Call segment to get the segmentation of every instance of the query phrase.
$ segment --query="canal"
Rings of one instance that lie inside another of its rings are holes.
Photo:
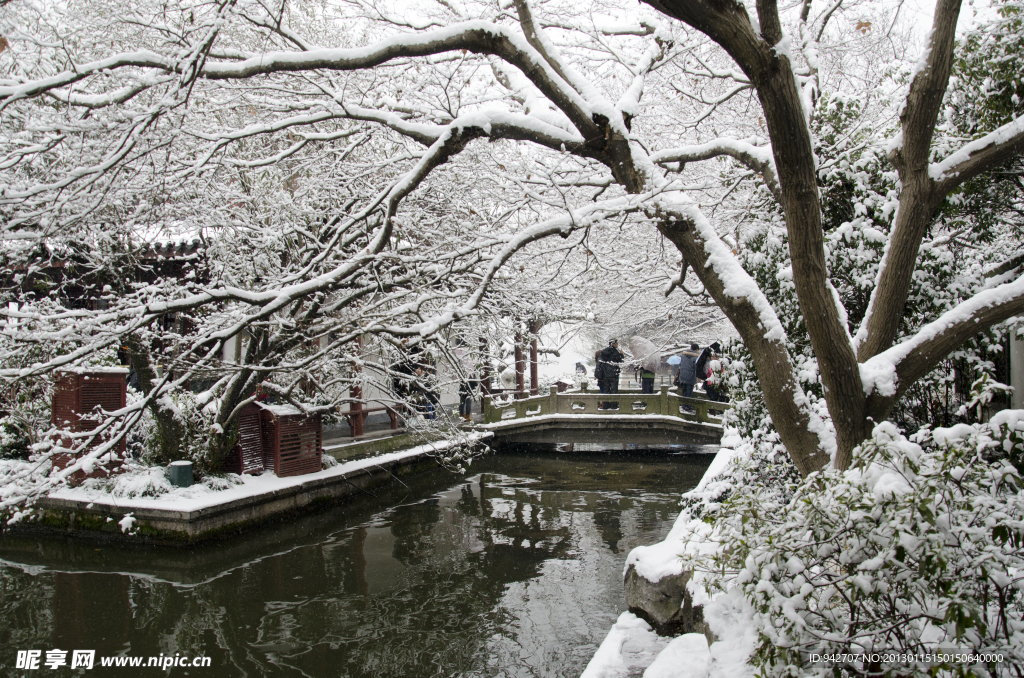
[[[582,453],[557,455],[493,454],[476,460],[464,477],[439,472],[355,504],[256,530],[194,550],[136,549],[48,538],[0,539],[0,666],[6,675],[88,675],[62,668],[27,673],[14,668],[17,650],[65,651],[96,650],[96,657],[209,656],[210,668],[95,669],[95,675],[384,677],[455,676],[578,676],[623,608],[621,570],[631,548],[663,539],[677,514],[679,493],[696,485],[713,456],[646,451],[635,456],[618,453]]]

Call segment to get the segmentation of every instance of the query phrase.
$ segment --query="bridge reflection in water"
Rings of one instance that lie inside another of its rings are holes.
[[[718,445],[722,435],[722,412],[732,408],[729,404],[702,399],[682,397],[662,385],[659,393],[645,394],[638,391],[625,391],[618,394],[601,394],[584,391],[559,392],[552,386],[548,394],[519,399],[505,399],[500,396],[490,396],[485,399],[485,415],[483,427],[495,433],[494,445],[518,446],[553,445],[561,443],[620,444],[642,444],[648,446],[683,445]]]

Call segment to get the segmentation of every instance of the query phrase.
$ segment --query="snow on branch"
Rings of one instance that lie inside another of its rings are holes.
[[[692,223],[704,244],[704,249],[707,256],[706,267],[711,268],[722,283],[727,302],[734,304],[746,303],[753,307],[757,313],[765,338],[773,342],[784,343],[787,338],[783,326],[771,304],[752,277],[748,274],[727,244],[720,238],[712,225],[697,207],[686,202],[680,203],[670,195],[659,196],[657,203],[661,209],[670,214],[677,214],[686,221]]]
[[[1024,275],[1015,281],[982,291],[951,309],[907,339],[876,355],[860,366],[866,395],[876,394],[889,398],[896,398],[918,379],[928,373],[941,360],[967,340],[995,324],[1024,312]]]
[[[604,117],[612,128],[624,136],[628,134],[624,122],[616,109],[600,90],[575,70],[562,56],[556,45],[548,40],[543,30],[536,26],[527,0],[513,0],[516,7],[525,38],[537,51],[562,79],[585,99],[593,112],[591,118],[595,114]],[[586,128],[580,127],[581,131]]]
[[[486,21],[473,20],[436,30],[395,35],[366,47],[320,49],[298,52],[269,52],[250,59],[229,62],[206,60],[194,75],[211,80],[238,80],[277,73],[364,70],[403,58],[420,57],[462,50],[497,56],[514,65],[583,131],[592,132],[596,130],[593,120],[594,106],[601,105],[597,90],[588,91],[589,100],[584,98],[562,78],[525,38],[506,27]],[[139,51],[116,55],[82,65],[47,78],[0,86],[0,109],[15,100],[38,95],[53,89],[64,87],[94,75],[126,68],[138,68],[177,72],[181,68],[178,62],[149,51]]]
[[[663,150],[651,154],[650,159],[653,163],[660,164],[696,162],[723,156],[729,156],[761,175],[775,198],[781,201],[781,192],[778,183],[774,160],[770,146],[757,145],[757,139],[753,142],[726,138],[721,138],[711,142]]]
[[[504,243],[490,259],[475,291],[465,302],[456,307],[449,308],[422,322],[407,327],[395,326],[383,328],[389,333],[399,336],[421,335],[426,336],[433,333],[459,319],[470,315],[480,303],[499,270],[510,258],[530,244],[552,236],[568,237],[575,231],[588,228],[602,221],[618,216],[639,211],[648,205],[654,194],[648,193],[639,195],[630,195],[589,204],[579,208],[570,210],[565,214],[520,230],[514,235],[506,239]]]
[[[1024,151],[1024,116],[1002,126],[992,132],[970,142],[940,161],[929,165],[929,176],[938,183],[940,192],[944,194],[966,181],[986,171],[997,167]]]

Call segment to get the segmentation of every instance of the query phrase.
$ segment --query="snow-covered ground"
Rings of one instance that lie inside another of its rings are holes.
[[[168,480],[163,467],[138,466],[123,474],[107,479],[91,479],[76,487],[62,487],[50,493],[50,498],[110,505],[123,509],[156,509],[189,512],[298,486],[311,481],[338,477],[383,464],[415,457],[437,455],[451,446],[452,441],[438,441],[409,449],[339,464],[311,474],[280,478],[268,471],[260,475],[241,475],[229,474],[225,477],[209,477],[187,488],[173,487]],[[473,434],[462,442],[473,442],[491,434]]]

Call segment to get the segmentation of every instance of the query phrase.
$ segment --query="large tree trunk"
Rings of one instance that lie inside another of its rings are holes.
[[[178,420],[173,411],[163,405],[163,398],[155,398],[149,404],[149,408],[154,417],[157,427],[155,444],[157,461],[162,464],[186,459],[188,455],[184,424]],[[130,365],[144,394],[150,395],[157,386],[158,377],[152,365],[148,346],[135,334],[130,334],[122,342],[129,352]]]

